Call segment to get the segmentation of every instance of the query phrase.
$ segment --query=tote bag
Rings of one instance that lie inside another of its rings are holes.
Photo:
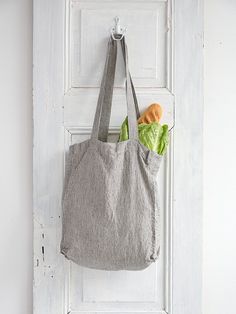
[[[63,208],[63,215],[61,253],[71,260],[78,264],[86,267],[107,270],[140,270],[145,268],[158,258],[160,245],[160,222],[156,181],[160,163],[162,157],[140,143],[138,137],[137,120],[139,113],[137,100],[128,67],[127,48],[124,37],[120,42],[110,38],[108,45],[107,56],[94,121],[91,138],[83,142],[70,146],[67,160],[62,204]],[[124,59],[126,82],[126,92],[129,139],[123,142],[111,143],[107,142],[117,55],[117,47],[121,43]]]

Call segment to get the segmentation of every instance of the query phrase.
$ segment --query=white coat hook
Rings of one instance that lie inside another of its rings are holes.
[[[114,19],[115,21],[115,25],[112,29],[111,27],[111,35],[114,40],[120,40],[124,37],[126,30],[126,28],[122,28],[120,25],[120,19],[117,15]]]

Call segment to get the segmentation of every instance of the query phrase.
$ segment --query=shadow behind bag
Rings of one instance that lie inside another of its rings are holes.
[[[162,157],[140,143],[138,137],[137,118],[139,114],[137,100],[128,67],[127,47],[124,38],[120,41],[109,38],[107,56],[94,121],[91,138],[83,142],[70,146],[67,161],[62,204],[63,208],[63,217],[61,251],[67,258],[82,266],[106,270],[140,270],[145,268],[155,261],[159,255],[160,237],[160,223],[156,184],[157,174]],[[116,143],[107,142],[117,55],[117,47],[120,43],[124,58],[126,81],[126,90],[129,136],[128,140]]]

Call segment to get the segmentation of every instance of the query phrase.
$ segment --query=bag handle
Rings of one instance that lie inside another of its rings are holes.
[[[132,92],[134,100],[136,112],[137,120],[139,119],[140,115],[139,107],[138,106],[138,102],[135,90],[132,79],[130,72],[129,73],[131,84]],[[125,39],[121,41],[122,54],[124,59],[125,59]]]
[[[121,46],[124,59],[126,82],[126,95],[128,116],[129,136],[130,139],[138,139],[137,119],[139,116],[139,112],[137,99],[134,87],[131,76],[129,72],[128,65],[128,60],[127,47],[124,38],[118,42],[110,38],[108,45],[107,55],[104,70],[96,111],[94,121],[92,133],[91,137],[97,139],[104,141],[107,141],[107,137],[108,133],[111,110],[112,99],[113,93],[116,63],[117,59],[117,43],[121,42]]]
[[[103,141],[106,142],[107,140],[109,129],[109,124],[111,112],[112,98],[112,96],[109,100],[109,102],[105,102],[102,108],[101,114],[100,117],[100,124],[98,134],[98,138]],[[136,112],[136,119],[137,121],[140,116],[137,99],[134,87],[130,73],[129,73],[131,84],[132,92],[135,106]],[[121,41],[122,54],[125,62],[125,42],[123,41]],[[110,92],[113,92],[111,89]],[[127,84],[127,80],[125,83]],[[110,79],[109,83],[111,81]]]
[[[104,110],[102,110],[103,108],[103,103],[108,104],[112,99],[113,90],[114,82],[115,70],[117,54],[117,44],[116,42],[112,42],[111,38],[108,43],[108,47],[107,51],[106,60],[101,83],[99,95],[97,103],[97,106],[95,114],[91,138],[99,139],[103,140],[104,138],[104,134],[101,129],[101,124],[104,124],[104,122],[101,123],[102,114]],[[103,119],[104,121],[104,116]]]

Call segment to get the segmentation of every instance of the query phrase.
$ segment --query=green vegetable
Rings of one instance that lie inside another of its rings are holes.
[[[168,126],[169,125],[161,125],[157,122],[151,122],[153,123],[145,124],[147,123],[142,123],[138,125],[139,139],[141,143],[151,150],[154,151],[160,155],[164,155],[165,151],[166,152],[169,141]],[[126,116],[126,118],[122,124],[120,133],[119,137],[119,141],[123,141],[128,140],[128,119]]]

